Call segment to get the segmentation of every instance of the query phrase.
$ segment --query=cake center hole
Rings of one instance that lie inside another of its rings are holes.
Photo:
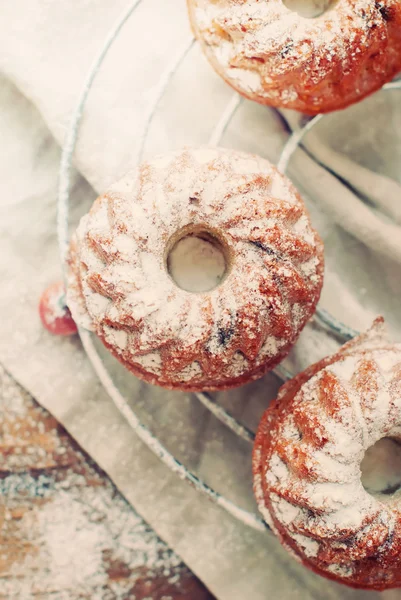
[[[167,268],[171,277],[178,287],[189,292],[207,292],[217,287],[222,282],[227,271],[227,261],[222,243],[215,237],[208,232],[204,231],[198,231],[186,235],[177,241],[170,250],[167,257]]]
[[[314,18],[319,16],[326,12],[330,6],[333,0],[283,0],[283,3],[289,11],[295,12],[301,16],[307,18]]]
[[[370,494],[375,495],[380,494],[391,495],[401,488],[401,441],[391,438],[385,438],[381,439],[367,450],[361,464],[361,481],[364,487]]]

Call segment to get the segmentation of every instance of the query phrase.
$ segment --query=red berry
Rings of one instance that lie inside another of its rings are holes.
[[[62,282],[58,282],[49,286],[42,295],[39,305],[39,312],[41,320],[45,328],[51,333],[55,335],[68,336],[77,333],[77,327],[65,302],[65,289]]]

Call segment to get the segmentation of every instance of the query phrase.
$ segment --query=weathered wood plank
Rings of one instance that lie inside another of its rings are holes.
[[[81,600],[85,599],[98,600],[213,600],[210,594],[180,560],[135,513],[120,495],[109,480],[78,447],[61,426],[4,372],[0,366],[0,600]]]

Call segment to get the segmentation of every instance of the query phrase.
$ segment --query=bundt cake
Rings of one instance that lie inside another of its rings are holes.
[[[323,245],[313,229],[301,198],[289,181],[264,159],[232,150],[213,148],[181,150],[146,162],[127,175],[96,200],[88,215],[83,218],[71,242],[68,294],[68,305],[77,323],[96,332],[108,349],[133,373],[151,383],[184,390],[210,390],[234,387],[260,377],[286,355],[315,309],[322,285],[323,263]],[[197,281],[194,271],[198,257],[212,267]],[[182,276],[180,281],[179,260],[185,259]]]
[[[401,2],[397,0],[342,0],[321,2],[297,1],[298,6],[315,7],[320,4],[324,11],[313,19],[290,9],[294,2],[278,0],[187,0],[193,30],[212,66],[233,88],[246,97],[260,103],[315,114],[344,108],[377,90],[401,71]]]
[[[385,437],[401,441],[401,345],[390,343],[383,332],[383,319],[378,319],[370,331],[347,344],[336,354],[312,366],[283,386],[277,399],[264,415],[257,432],[253,456],[255,493],[260,510],[285,547],[299,560],[315,572],[353,587],[380,590],[401,586],[401,492],[396,490],[368,491],[361,482],[361,464],[367,450]]]

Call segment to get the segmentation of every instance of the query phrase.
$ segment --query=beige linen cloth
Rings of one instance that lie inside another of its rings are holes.
[[[100,386],[77,339],[56,339],[41,328],[37,313],[37,301],[48,283],[60,279],[55,224],[59,147],[86,74],[111,25],[126,6],[126,0],[105,1],[17,0],[0,4],[0,280],[0,361],[65,427],[107,473],[130,502],[220,600],[379,598],[379,594],[352,590],[317,577],[291,559],[270,534],[257,533],[233,519],[173,475],[138,440]],[[72,200],[72,225],[88,208],[96,195],[134,164],[147,107],[170,60],[190,36],[183,0],[143,0],[112,48],[97,77],[84,114],[77,151]],[[292,167],[300,187],[310,191],[312,218],[326,241],[327,272],[322,304],[355,328],[365,328],[379,311],[387,316],[396,338],[401,339],[397,316],[400,287],[401,236],[395,237],[396,221],[380,220],[374,237],[368,219],[377,217],[378,209],[362,203],[362,213],[343,200],[342,192],[352,193],[305,154],[300,153]],[[160,390],[139,382],[103,354],[119,386],[144,421],[179,458],[213,486],[246,509],[255,510],[251,489],[250,448],[216,421],[192,396]],[[171,81],[149,133],[146,154],[183,145],[205,143],[233,92],[218,79],[195,46]],[[245,101],[237,112],[223,144],[252,151],[276,161],[288,133],[281,117],[275,112]],[[270,374],[261,381],[218,397],[246,425],[255,428],[262,411],[278,389],[279,379]],[[377,156],[385,175],[396,177],[401,159],[400,148],[384,158],[385,132],[390,135],[400,121],[395,101],[381,98],[377,102],[386,102],[386,109],[375,118],[381,143]],[[338,344],[314,326],[309,326],[286,365],[298,369],[332,350]],[[355,115],[377,114],[376,100],[369,101],[363,110],[356,108],[345,127],[336,129],[334,151],[341,151],[351,134],[355,140],[354,150],[366,143],[355,125]],[[330,191],[329,213],[320,198],[325,187]],[[389,200],[391,216],[396,217],[397,208],[392,195]],[[394,590],[381,596],[388,599],[401,596]],[[332,138],[333,127],[323,132],[326,142]],[[366,245],[358,242],[365,234],[370,236]],[[332,219],[341,224],[345,219],[347,227],[333,226]],[[294,117],[285,115],[294,128]]]

